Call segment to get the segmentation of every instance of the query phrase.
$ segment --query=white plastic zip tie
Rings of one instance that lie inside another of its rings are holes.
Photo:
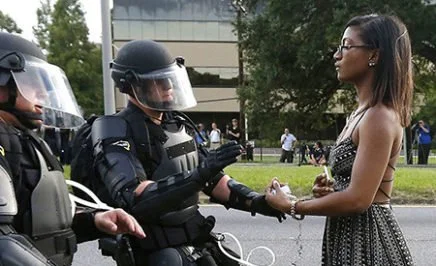
[[[89,189],[83,185],[77,182],[70,180],[65,180],[66,184],[79,189],[87,194],[94,202],[91,202],[80,198],[70,193],[69,192],[69,197],[71,202],[72,208],[72,213],[74,216],[76,208],[77,204],[76,203],[95,209],[110,210],[114,209],[113,208],[104,203]]]
[[[226,232],[220,234],[231,237],[236,243],[239,249],[240,258],[235,257],[230,254],[223,248],[221,242],[223,241],[218,241],[218,245],[220,249],[227,257],[240,263],[241,264],[249,266],[260,266],[262,265],[257,265],[249,262],[250,257],[254,251],[259,249],[263,249],[270,253],[272,257],[272,262],[266,266],[272,266],[275,262],[275,255],[273,251],[269,248],[265,246],[259,246],[251,250],[247,256],[246,260],[243,260],[243,254],[242,247],[240,243],[236,237],[233,234]]]

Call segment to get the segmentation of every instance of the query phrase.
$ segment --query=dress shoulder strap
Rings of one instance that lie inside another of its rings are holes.
[[[366,108],[360,112],[360,116],[357,121],[354,125],[350,135],[351,137],[352,135],[354,132],[354,131],[359,123],[360,123],[361,120],[364,116],[366,112],[369,108]]]

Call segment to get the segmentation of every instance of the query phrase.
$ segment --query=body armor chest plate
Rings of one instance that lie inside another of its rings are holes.
[[[169,138],[163,143],[156,143],[157,152],[161,155],[160,162],[158,166],[153,173],[151,180],[158,180],[167,176],[186,171],[191,171],[198,166],[198,153],[194,139],[189,135],[187,133],[183,125],[177,128],[176,125],[170,125],[168,129],[164,129],[164,133]]]

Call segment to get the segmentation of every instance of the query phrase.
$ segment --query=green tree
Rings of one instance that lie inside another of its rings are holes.
[[[85,115],[93,113],[101,114],[103,111],[102,68],[101,63],[101,51],[100,47],[90,42],[88,38],[89,29],[86,24],[82,8],[78,0],[58,0],[51,9],[50,0],[46,0],[37,11],[38,19],[38,25],[34,29],[34,33],[40,44],[47,52],[48,61],[62,68],[65,72],[70,82],[79,105],[83,108]]]
[[[246,0],[245,3],[251,13],[243,22],[238,30],[242,31],[244,56],[249,74],[247,85],[238,90],[240,97],[248,99],[247,108],[251,128],[264,133],[271,132],[271,136],[263,135],[269,138],[277,137],[277,132],[288,126],[298,135],[309,136],[313,138],[321,138],[326,128],[333,129],[338,117],[328,114],[328,108],[338,101],[335,97],[337,90],[342,89],[339,102],[346,103],[346,113],[354,101],[355,91],[351,86],[339,84],[336,78],[332,57],[340,40],[346,22],[353,16],[371,13],[395,14],[407,24],[413,44],[414,53],[422,58],[421,67],[427,68],[436,62],[436,36],[433,29],[436,28],[436,6],[428,4],[428,1],[414,0],[405,1],[391,0],[366,0],[356,1],[326,0],[322,1],[314,0],[274,0],[266,1]],[[419,78],[417,87],[429,86],[429,79],[434,79],[434,73],[423,84]]]
[[[415,80],[416,84],[416,90],[419,96],[423,103],[423,105],[418,107],[416,111],[413,116],[413,123],[421,119],[422,119],[431,126],[431,135],[436,136],[435,132],[436,126],[436,65],[428,62],[420,56],[415,59],[415,73],[417,73]],[[436,141],[435,138],[433,138],[435,145]]]
[[[18,27],[16,23],[9,15],[5,14],[1,11],[0,12],[0,31],[6,31],[10,33],[14,33],[12,32],[18,33],[22,33],[22,30]]]
[[[51,18],[52,8],[51,1],[49,0],[44,1],[46,2],[40,1],[41,7],[37,9],[37,19],[38,23],[36,27],[34,26],[33,28],[33,32],[38,41],[41,48],[46,50],[47,49],[48,49],[50,37],[49,32],[49,28],[48,28],[51,24]]]

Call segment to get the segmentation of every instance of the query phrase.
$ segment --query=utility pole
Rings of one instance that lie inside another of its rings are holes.
[[[242,22],[242,14],[246,14],[246,11],[242,4],[242,0],[232,0],[232,6],[236,9],[237,13],[236,21],[237,25],[237,30],[238,52],[238,88],[241,89],[244,85],[244,71],[243,58],[242,37],[242,33],[240,29]],[[246,102],[244,98],[240,96],[239,101],[240,107],[240,111],[239,124],[241,132],[241,143],[245,143],[246,140],[248,140],[247,122],[245,114],[245,102]]]
[[[115,95],[113,83],[111,77],[110,78],[109,64],[112,59],[111,46],[112,44],[111,27],[110,11],[109,0],[101,0],[101,9],[102,31],[102,64],[103,76],[104,98],[104,109],[105,115],[115,114]]]

